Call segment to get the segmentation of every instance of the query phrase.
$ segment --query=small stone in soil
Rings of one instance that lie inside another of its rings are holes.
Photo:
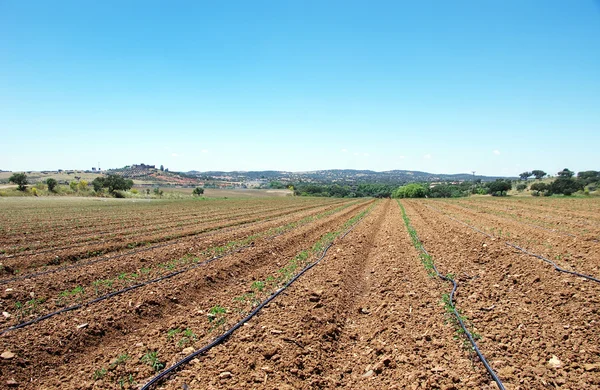
[[[1,358],[6,359],[11,359],[16,355],[10,351],[4,351],[0,356]]]

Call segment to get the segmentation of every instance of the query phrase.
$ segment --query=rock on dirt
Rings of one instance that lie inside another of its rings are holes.
[[[562,363],[557,356],[553,355],[551,359],[549,359],[548,364],[550,367],[554,368],[558,368],[562,366]]]
[[[0,356],[3,359],[7,359],[5,360],[11,359],[16,355],[10,351],[4,351]]]

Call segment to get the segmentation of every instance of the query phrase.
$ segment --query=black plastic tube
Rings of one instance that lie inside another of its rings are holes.
[[[21,280],[30,279],[45,275],[62,271],[81,267],[136,254],[139,253],[177,244],[184,239],[188,239],[193,236],[188,236],[184,237],[176,238],[174,240],[163,243],[145,247],[141,249],[137,249],[123,253],[100,258],[89,261],[80,261],[75,264],[73,264],[49,270],[37,272],[2,280],[0,280],[0,285],[2,285]],[[202,231],[195,235],[203,238],[218,234],[229,232],[241,228],[252,226],[256,224],[270,221],[287,214],[278,214],[261,220],[253,220],[245,223],[224,225],[224,226]],[[304,208],[294,212],[300,212],[321,207],[316,207]],[[332,206],[339,205],[337,203]],[[348,204],[352,205],[353,203]]]
[[[144,385],[140,390],[147,390],[151,388],[156,384],[169,375],[198,356],[205,353],[214,347],[226,341],[234,332],[259,313],[267,304],[273,300],[305,273],[323,260],[333,243],[332,241],[324,248],[320,257],[314,262],[309,264],[283,286],[274,292],[264,300],[253,310],[249,314],[234,325],[228,330],[216,338],[211,342],[205,346],[199,349],[180,360],[157,375]],[[366,214],[350,227],[339,239],[343,239],[349,232],[353,230],[358,223],[366,216]]]
[[[82,304],[73,305],[19,324],[0,331],[0,335],[15,330],[20,329],[45,320],[60,314],[87,306],[125,293],[163,280],[168,279],[185,272],[198,268],[218,259],[241,251],[246,248],[250,247],[253,244],[249,244],[223,254],[213,257],[187,268],[170,273],[145,282],[130,286],[120,290],[106,294],[95,299]],[[267,238],[268,239],[273,239],[287,232],[288,231],[284,231]]]
[[[540,255],[527,251],[527,250],[509,242],[503,242],[508,246],[516,249],[524,253],[537,258],[553,266],[556,271],[573,275],[587,279],[595,282],[600,283],[600,279],[592,276],[580,273],[573,271],[567,270],[558,266],[555,262]],[[496,237],[482,231],[477,228],[444,213],[440,210],[432,206],[426,205],[426,206],[451,219],[470,228],[475,231],[495,240]]]
[[[476,342],[464,323],[454,304],[454,295],[458,287],[458,285],[455,280],[441,274],[433,262],[432,263],[433,269],[438,277],[445,281],[452,283],[453,287],[449,296],[449,302],[453,312],[459,324],[463,330],[474,350],[487,371],[498,386],[500,390],[506,390],[502,382],[490,365],[478,347]],[[429,257],[431,256],[424,247],[416,232],[413,227],[418,242],[419,248],[423,253]],[[406,213],[403,206],[399,203],[403,214],[406,215]]]

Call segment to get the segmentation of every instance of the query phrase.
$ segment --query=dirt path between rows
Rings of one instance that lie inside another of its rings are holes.
[[[481,335],[479,347],[508,389],[542,389],[547,388],[600,389],[600,343],[598,317],[600,310],[600,285],[580,278],[558,273],[545,263],[506,246],[502,240],[492,240],[426,207],[422,201],[403,201],[412,223],[425,247],[433,257],[441,274],[454,274],[459,284],[455,303],[473,323],[473,329]]]
[[[333,246],[324,261],[307,273],[282,296],[268,306],[223,345],[217,347],[185,368],[160,388],[181,389],[185,384],[191,389],[297,389],[346,388],[359,389],[426,388],[431,389],[492,388],[486,372],[471,361],[461,342],[454,339],[455,330],[446,323],[440,297],[449,287],[428,276],[411,244],[397,204],[389,199],[381,204],[347,236]]]

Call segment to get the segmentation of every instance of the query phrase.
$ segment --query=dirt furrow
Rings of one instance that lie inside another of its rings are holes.
[[[176,389],[186,384],[191,388],[216,388],[294,389],[333,388],[378,389],[401,388],[485,388],[489,382],[485,372],[473,368],[468,355],[454,338],[454,329],[446,324],[440,297],[447,287],[427,275],[419,260],[417,252],[411,245],[397,205],[388,200],[344,239],[336,243],[325,260],[296,283],[285,295],[269,306],[223,345],[217,347],[182,371],[161,388]]]
[[[532,257],[510,249],[502,241],[492,240],[429,209],[418,201],[402,201],[421,240],[434,259],[440,272],[453,274],[459,282],[456,304],[473,324],[473,330],[482,336],[478,343],[485,356],[509,389],[540,389],[554,386],[575,389],[588,388],[593,389],[600,388],[600,378],[595,371],[600,365],[600,339],[597,319],[600,312],[600,286],[596,283],[556,272],[546,264]]]
[[[21,384],[32,376],[35,380],[24,388],[54,388],[60,383],[61,388],[118,388],[118,384],[101,378],[94,380],[95,372],[111,366],[111,362],[117,355],[126,354],[132,358],[118,368],[127,370],[127,374],[140,381],[151,374],[152,369],[141,362],[143,355],[149,351],[156,351],[164,363],[170,362],[178,356],[185,347],[206,341],[213,337],[217,329],[207,316],[207,311],[216,306],[233,307],[232,298],[241,296],[248,291],[252,281],[274,274],[287,261],[327,232],[338,227],[365,205],[364,202],[334,215],[299,228],[269,241],[256,243],[253,247],[172,279],[167,283],[158,283],[98,304],[93,307],[64,315],[30,327],[26,330],[43,336],[35,339],[22,339],[17,331],[8,333],[2,338],[3,348],[13,350],[19,358],[12,359],[6,373],[16,377]],[[168,339],[168,333],[171,329],[189,329],[194,332],[193,340],[182,344]],[[228,311],[227,323],[240,314]]]
[[[521,224],[515,221],[489,214],[473,212],[465,209],[453,207],[446,203],[433,202],[428,203],[440,211],[479,229],[495,237],[500,241],[509,242],[552,260],[562,267],[594,276],[600,277],[600,243],[594,241],[589,237],[585,238],[562,235]]]

